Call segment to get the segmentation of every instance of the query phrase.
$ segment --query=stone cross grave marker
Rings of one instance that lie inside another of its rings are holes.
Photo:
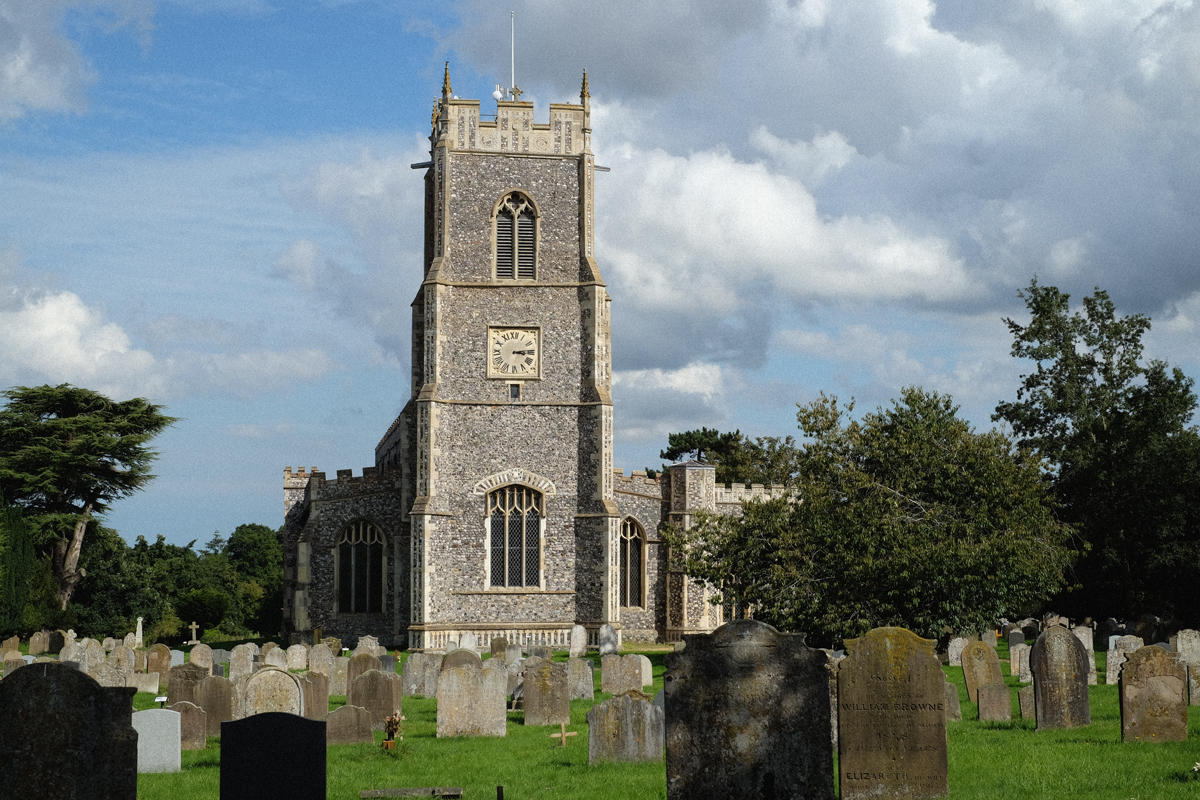
[[[970,702],[978,702],[977,691],[979,686],[994,683],[1003,683],[1003,678],[998,658],[995,649],[982,642],[969,642],[962,652],[962,662],[965,682]]]
[[[669,800],[689,798],[798,798],[832,800],[833,780],[826,654],[805,645],[804,634],[785,634],[757,620],[736,620],[707,635],[686,635],[686,649],[667,654],[664,680],[667,793]]]
[[[188,644],[194,643],[198,641],[197,636],[197,631],[199,627],[197,623],[194,621],[188,626],[191,632],[191,642]]]
[[[1030,653],[1030,662],[1034,680],[1037,729],[1071,728],[1089,725],[1091,721],[1087,681],[1088,657],[1083,645],[1075,635],[1062,626],[1050,626],[1038,637]]]
[[[620,762],[659,761],[663,759],[665,731],[665,711],[642,692],[634,691],[607,700],[589,710],[587,714],[589,743],[589,764],[611,761]]]
[[[1187,668],[1177,654],[1152,646],[1138,649],[1128,655],[1120,677],[1120,703],[1122,730],[1122,741],[1158,742],[1187,740]]]
[[[263,713],[240,720],[223,723],[222,730],[219,797],[223,800],[261,800],[268,797],[280,797],[289,800],[325,800],[327,793],[326,766],[326,722],[310,720],[287,713]]]
[[[841,796],[844,800],[882,796],[922,798],[948,795],[948,764],[945,719],[945,681],[933,642],[900,627],[876,628],[863,637],[846,641],[847,656],[840,664],[838,676],[839,699],[839,761]],[[982,642],[972,642],[962,655],[965,665],[976,647],[995,655],[995,651]]]

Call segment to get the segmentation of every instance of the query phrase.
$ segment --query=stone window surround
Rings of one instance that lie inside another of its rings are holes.
[[[542,213],[535,199],[524,189],[512,187],[503,191],[495,203],[491,215],[491,272],[492,280],[498,283],[528,284],[532,280],[518,278],[517,255],[517,226],[514,218],[513,236],[514,240],[513,278],[498,278],[498,258],[497,223],[499,217],[508,201],[515,195],[528,204],[533,213],[534,233],[534,258],[533,262],[534,274],[533,282],[537,280],[539,269],[538,258],[540,251],[542,228],[541,223]]]
[[[639,563],[637,568],[640,573],[639,587],[637,600],[640,601],[635,605],[624,605],[623,601],[627,599],[624,585],[624,576],[622,576],[620,595],[620,608],[639,611],[647,609],[647,548],[649,541],[648,536],[643,525],[633,516],[627,516],[621,520],[621,528],[619,564],[624,565],[625,559],[625,542],[634,538],[640,539],[641,543]],[[632,536],[626,536],[627,527],[632,530]]]
[[[369,518],[357,517],[348,522],[340,528],[331,551],[333,566],[332,619],[343,618],[353,618],[366,615],[383,613],[387,605],[388,539],[382,527]],[[342,612],[339,607],[340,603],[340,553],[341,541],[347,530],[360,523],[365,523],[379,533],[382,540],[382,554],[380,568],[380,587],[381,601],[380,612]]]
[[[484,594],[546,593],[546,536],[548,517],[546,497],[548,493],[542,492],[522,481],[514,481],[496,487],[484,494],[484,560]],[[502,491],[509,486],[519,486],[536,492],[541,495],[538,543],[538,567],[539,583],[535,586],[492,586],[491,563],[491,530],[492,516],[490,512],[491,496],[494,492]]]

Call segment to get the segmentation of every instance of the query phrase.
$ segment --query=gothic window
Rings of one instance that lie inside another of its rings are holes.
[[[338,613],[381,613],[383,604],[384,582],[384,538],[382,532],[377,526],[365,521],[356,521],[345,527],[339,536],[336,550]]]
[[[532,202],[520,192],[512,192],[504,197],[497,207],[495,217],[495,248],[496,278],[531,280],[536,278],[537,218]]]
[[[545,514],[542,494],[522,485],[509,485],[495,490],[488,494],[488,513],[490,521],[490,587],[536,587],[540,585],[540,547],[541,521]]]
[[[626,518],[621,525],[620,554],[620,605],[624,607],[644,607],[644,556],[646,539],[644,530],[633,518]]]

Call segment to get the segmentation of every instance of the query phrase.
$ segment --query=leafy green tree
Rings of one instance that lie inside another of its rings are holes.
[[[752,440],[737,431],[722,433],[715,429],[701,429],[668,435],[668,448],[660,453],[660,457],[674,461],[690,455],[703,462],[712,464],[716,469],[715,481],[719,484],[742,484],[751,483],[792,485],[797,476],[800,452],[793,437],[759,437]]]
[[[29,527],[17,508],[7,505],[0,496],[0,634],[7,636],[21,631],[21,621],[23,610],[28,601],[36,560]]]
[[[85,539],[79,565],[88,572],[89,579],[81,584],[73,596],[70,607],[74,612],[77,633],[95,638],[120,637],[135,629],[138,616],[143,618],[143,631],[151,631],[170,611],[170,601],[155,578],[154,571],[144,569],[135,557],[132,550],[115,530],[93,523]]]
[[[283,579],[283,561],[282,528],[275,529],[259,524],[244,524],[238,526],[230,536],[226,551],[234,568],[247,584],[244,588],[247,600],[247,624],[265,635],[272,635],[280,631],[282,623]],[[257,601],[251,598],[257,588],[259,592]]]
[[[740,437],[740,431],[722,434],[717,429],[702,428],[668,435],[668,448],[660,452],[660,457],[673,462],[681,460],[685,456],[692,456],[699,461],[709,463],[714,456],[718,456],[727,449],[736,445]]]
[[[948,397],[909,387],[891,407],[847,422],[854,403],[841,409],[835,398],[824,397],[798,410],[799,427],[811,441],[803,450],[794,497],[744,504],[742,517],[705,516],[688,531],[666,531],[672,555],[690,575],[717,587],[720,601],[752,606],[755,616],[788,630],[807,630],[811,641],[831,645],[880,625],[898,625],[935,639],[948,627],[955,630],[981,629],[1003,614],[1026,610],[1059,587],[1073,556],[1070,529],[1056,519],[1054,497],[1041,477],[1038,459],[1020,450],[1001,432],[976,433],[958,416]]]
[[[230,597],[214,587],[207,586],[192,590],[178,599],[176,605],[178,613],[183,620],[193,621],[199,624],[201,628],[206,630],[211,627],[219,627],[230,610],[231,602]]]
[[[1099,289],[1083,300],[1083,309],[1072,314],[1069,295],[1035,280],[1021,294],[1031,315],[1027,325],[1005,320],[1014,338],[1012,356],[1034,361],[1037,369],[1024,376],[1015,401],[1000,402],[992,419],[1007,421],[1022,444],[1044,458],[1066,520],[1077,526],[1087,551],[1077,566],[1071,591],[1055,600],[1061,610],[1074,615],[1108,616],[1151,612],[1200,622],[1200,437],[1189,423],[1197,404],[1192,379],[1161,361],[1143,362],[1142,338],[1152,321],[1143,315],[1118,316],[1107,293]]]
[[[18,387],[2,392],[8,403],[0,413],[0,489],[10,501],[22,508],[35,533],[37,546],[51,552],[57,599],[63,611],[84,575],[78,565],[86,531],[96,515],[103,514],[113,501],[139,491],[154,477],[148,470],[158,454],[147,447],[152,439],[176,420],[161,413],[163,408],[139,397],[119,403],[91,390],[63,384],[56,386]]]

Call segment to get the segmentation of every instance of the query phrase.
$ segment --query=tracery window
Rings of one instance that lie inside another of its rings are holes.
[[[631,518],[626,518],[621,525],[620,552],[620,578],[619,595],[620,605],[624,607],[644,607],[644,558],[646,537],[644,530],[638,522]]]
[[[532,488],[520,485],[508,485],[488,493],[488,514],[490,521],[490,587],[535,587],[540,585],[540,550],[541,522],[545,514],[543,495]]]
[[[521,192],[512,192],[504,197],[496,209],[495,222],[495,258],[497,279],[512,279],[533,280],[536,276],[537,233],[537,216],[532,201]]]
[[[372,523],[360,520],[347,525],[339,535],[336,552],[337,562],[337,592],[339,613],[378,613],[382,611],[384,588],[384,538],[381,530]]]

